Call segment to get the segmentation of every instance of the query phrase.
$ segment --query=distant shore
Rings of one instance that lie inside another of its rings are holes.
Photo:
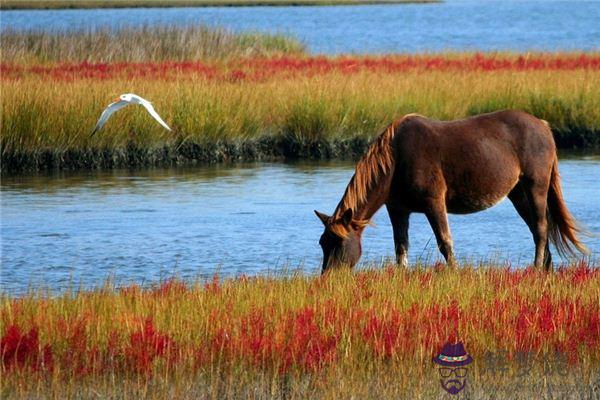
[[[0,9],[7,10],[30,9],[87,9],[110,8],[161,8],[184,7],[233,7],[266,6],[272,7],[281,6],[313,6],[362,5],[389,4],[422,4],[441,3],[443,0],[174,0],[170,1],[164,0],[84,0],[80,1],[60,0],[41,0],[37,1],[27,0],[2,0],[0,4]]]

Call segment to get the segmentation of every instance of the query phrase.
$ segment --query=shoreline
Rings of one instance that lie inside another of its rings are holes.
[[[140,146],[131,141],[125,147],[73,149],[60,150],[54,149],[45,149],[29,151],[2,151],[1,160],[1,175],[60,170],[106,170],[127,168],[186,166],[265,161],[322,160],[356,160],[367,150],[374,138],[363,136],[339,139],[323,139],[311,140],[282,135],[277,136],[261,136],[256,139],[220,141],[199,143],[180,139],[176,142],[157,147],[146,147]],[[589,130],[570,131],[564,132],[555,130],[554,133],[557,150],[589,150],[600,149],[600,132]]]
[[[530,276],[547,277],[563,277],[579,270],[590,272],[600,278],[600,258],[597,254],[580,255],[566,262],[554,261],[552,271],[538,270],[529,262],[514,264],[507,260],[486,257],[460,260],[456,268],[450,268],[444,261],[438,260],[418,259],[404,268],[395,264],[390,257],[384,257],[382,261],[368,260],[350,268],[340,268],[324,275],[321,274],[320,266],[313,272],[297,266],[295,267],[286,266],[281,269],[246,273],[238,271],[234,274],[221,271],[185,276],[176,272],[166,274],[158,279],[140,280],[127,280],[109,273],[92,285],[73,278],[64,285],[40,284],[30,280],[26,289],[0,285],[0,300],[5,299],[23,300],[29,298],[40,298],[54,299],[103,292],[107,290],[120,294],[133,288],[143,293],[151,293],[160,288],[176,286],[186,290],[203,289],[217,282],[221,285],[236,285],[259,281],[266,281],[283,285],[296,281],[317,281],[339,276],[355,279],[363,275],[370,276],[382,276],[392,274],[402,274],[413,276],[426,275],[430,278],[438,277],[445,279],[451,276],[477,274],[484,276],[499,274],[523,277]]]
[[[382,5],[427,4],[441,4],[444,0],[177,0],[173,1],[155,0],[132,0],[118,1],[112,0],[102,1],[88,0],[73,2],[61,0],[25,1],[13,0],[8,0],[0,3],[0,10],[58,10],[91,9],[112,9],[135,8],[193,8],[216,7],[273,7],[330,6]]]

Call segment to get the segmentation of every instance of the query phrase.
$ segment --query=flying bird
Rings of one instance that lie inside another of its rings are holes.
[[[156,120],[165,128],[171,132],[171,129],[162,119],[154,109],[151,102],[135,94],[130,93],[128,94],[123,94],[116,98],[113,103],[109,104],[105,110],[102,113],[91,135],[93,135],[102,128],[111,115],[120,109],[131,104],[141,104],[150,114]]]

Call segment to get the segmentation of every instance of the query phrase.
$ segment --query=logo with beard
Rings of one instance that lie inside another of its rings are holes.
[[[446,343],[439,354],[433,358],[433,362],[439,365],[438,370],[440,377],[440,382],[443,389],[452,395],[456,395],[464,389],[466,385],[468,369],[465,367],[473,361],[470,355],[466,353],[464,346],[462,342],[456,343]]]

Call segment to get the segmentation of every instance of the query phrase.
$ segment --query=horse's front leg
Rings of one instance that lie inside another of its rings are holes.
[[[435,235],[438,247],[449,266],[454,267],[456,264],[453,252],[453,244],[448,222],[445,203],[443,199],[431,199],[427,205],[425,213]]]
[[[410,213],[408,211],[396,209],[389,205],[386,205],[387,210],[390,218],[393,230],[395,249],[397,264],[402,267],[408,267],[408,255],[409,239],[408,234]]]

